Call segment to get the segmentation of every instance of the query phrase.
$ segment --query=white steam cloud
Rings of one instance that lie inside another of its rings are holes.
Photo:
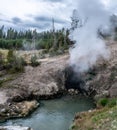
[[[110,15],[108,11],[105,8],[105,7],[101,1],[102,0],[77,0],[78,4],[77,9],[78,13],[76,12],[74,12],[73,17],[73,21],[72,22],[76,24],[74,21],[80,20],[78,27],[71,31],[71,32],[70,36],[71,40],[76,42],[73,48],[71,49],[70,50],[70,65],[74,66],[74,69],[78,72],[84,72],[86,71],[95,64],[99,57],[108,58],[109,56],[109,52],[102,38],[100,36],[99,38],[98,32],[97,34],[99,28],[102,28],[108,25],[109,23],[109,19]]]

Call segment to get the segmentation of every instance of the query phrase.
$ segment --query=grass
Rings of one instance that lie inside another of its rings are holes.
[[[6,49],[0,49],[0,51],[3,55],[6,60],[8,54],[8,50]]]
[[[117,98],[103,98],[99,99],[99,101],[97,103],[97,107],[106,107],[104,106],[111,107],[115,107],[113,106],[117,105]]]
[[[31,57],[31,66],[36,67],[40,65],[41,63],[37,61],[37,56],[35,55]]]
[[[109,99],[107,104],[107,100],[103,100],[105,104],[106,101],[106,103],[105,107],[100,108],[102,109],[98,109],[88,112],[78,113],[75,118],[75,120],[70,129],[71,130],[117,130],[117,107],[116,103],[117,99],[116,98],[112,99]]]
[[[2,87],[4,83],[5,83],[9,81],[13,80],[13,77],[7,77],[9,78],[5,78],[1,80],[0,81],[0,87]]]

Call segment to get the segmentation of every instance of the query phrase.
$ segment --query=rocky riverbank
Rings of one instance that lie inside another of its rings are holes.
[[[116,97],[117,95],[117,42],[111,42],[113,43],[109,43],[108,47],[110,51],[110,57],[109,59],[105,61],[106,60],[102,60],[98,61],[96,65],[95,65],[93,70],[91,71],[90,72],[91,77],[92,75],[91,79],[86,82],[86,87],[90,89],[88,90],[94,90],[96,92],[95,97],[95,98],[108,97]]]
[[[25,117],[31,113],[35,109],[39,106],[39,103],[35,100],[33,101],[24,101],[16,103],[17,102],[8,102],[4,104],[0,104],[0,122],[2,122],[8,119],[12,118]]]
[[[60,56],[51,58],[41,59],[41,66],[36,67],[34,68],[30,66],[27,66],[24,73],[18,74],[13,75],[9,74],[3,72],[3,75],[2,72],[0,78],[1,82],[3,80],[2,84],[0,88],[0,121],[4,121],[7,119],[27,116],[31,112],[39,106],[39,105],[38,101],[41,99],[48,99],[57,97],[61,95],[66,91],[64,83],[65,82],[64,71],[66,64],[67,58],[68,60],[68,55],[63,55],[65,56]],[[5,80],[6,78],[12,80]]]

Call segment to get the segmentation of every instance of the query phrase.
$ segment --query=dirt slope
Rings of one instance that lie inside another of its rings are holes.
[[[10,75],[11,78],[12,76],[12,80],[9,80],[5,82],[4,83],[0,89],[1,95],[0,102],[4,102],[5,99],[9,99],[7,98],[10,97],[10,99],[18,100],[22,100],[35,97],[38,99],[38,98],[43,97],[48,98],[52,96],[62,92],[65,88],[64,83],[65,78],[64,77],[64,70],[69,56],[67,55],[63,55],[61,56],[57,56],[52,58],[40,59],[41,65],[37,67],[34,68],[30,66],[28,66],[25,68],[25,72],[18,75]],[[6,73],[5,78],[7,77],[8,79],[8,73],[7,75]],[[34,97],[31,97],[32,96]]]

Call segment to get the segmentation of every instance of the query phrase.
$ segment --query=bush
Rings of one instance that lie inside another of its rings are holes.
[[[0,70],[3,70],[4,68],[4,60],[3,55],[0,51]]]
[[[24,71],[24,67],[26,64],[25,60],[21,57],[18,57],[18,56],[14,54],[13,50],[9,50],[7,57],[7,60],[6,69],[13,73],[19,72],[23,72]]]
[[[110,107],[115,107],[113,106],[117,105],[117,99],[113,98],[114,99],[110,99],[108,105]]]
[[[40,65],[40,62],[37,61],[37,56],[35,55],[31,57],[31,66],[36,67]]]
[[[13,60],[12,68],[9,70],[13,73],[18,72],[23,72],[24,70],[24,60],[23,62],[21,57],[16,57],[18,56],[14,57],[14,62]]]
[[[0,51],[0,65],[2,65],[4,61],[3,59],[3,55]]]
[[[109,100],[107,98],[103,98],[99,100],[98,103],[99,106],[103,106],[104,107],[108,104]]]
[[[103,98],[98,101],[98,105],[101,106],[106,107],[104,106],[113,107],[116,105],[117,105],[117,99],[115,98],[110,99],[106,98]]]
[[[20,57],[21,64],[24,66],[28,65],[27,64],[27,63],[24,59],[23,57]]]
[[[13,50],[9,50],[8,53],[7,57],[7,61],[8,63],[12,63],[14,58],[14,54]]]

